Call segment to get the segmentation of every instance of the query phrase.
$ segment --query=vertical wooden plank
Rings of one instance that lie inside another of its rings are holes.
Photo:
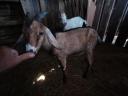
[[[70,6],[71,14],[70,12],[71,18],[74,14],[74,7],[73,0],[70,0]]]
[[[124,47],[126,47],[128,44],[128,38],[127,38],[124,43],[123,46]]]
[[[67,15],[67,11],[68,5],[67,4],[67,0],[64,0],[65,11]]]
[[[72,0],[72,14],[75,15],[74,12],[75,8],[75,4],[74,0]]]
[[[46,5],[44,0],[39,0],[39,3],[41,11],[42,11],[46,10]]]
[[[72,15],[76,16],[77,14],[77,4],[76,0],[73,0],[74,8],[74,13],[73,11],[74,14]]]
[[[121,25],[119,32],[118,38],[115,44],[116,45],[122,47],[123,46],[125,42],[128,37],[128,25],[127,27],[128,23],[128,12],[127,13],[124,20],[123,19],[123,23]],[[128,10],[128,8],[126,9]]]
[[[79,15],[79,16],[83,17],[83,0],[80,1],[80,5],[79,12],[80,10]]]
[[[20,0],[24,13],[26,16],[28,13],[29,17],[30,18],[31,18],[35,15],[33,6],[32,5],[32,0]]]
[[[80,14],[80,2],[81,1],[77,0],[77,8],[78,12],[77,10],[77,16],[81,15]]]
[[[107,21],[109,16],[109,12],[110,12],[113,0],[105,0],[105,2],[104,6],[102,10],[103,10],[102,15],[100,19],[101,19],[100,22],[98,30],[97,30],[101,37],[102,39],[104,34],[104,33]],[[102,4],[102,0],[98,0],[97,3],[97,9],[95,18],[94,23],[94,28],[96,28],[98,21],[98,19],[97,19],[100,13],[100,11]]]
[[[97,8],[95,17],[94,24],[93,26],[98,29],[96,30],[99,31],[99,32],[102,37],[102,35],[104,36],[105,34],[102,32],[106,32],[107,35],[106,36],[106,38],[104,38],[106,43],[112,43],[112,39],[114,43],[114,39],[116,38],[117,40],[116,45],[123,46],[125,43],[126,45],[126,43],[128,36],[128,32],[127,34],[128,30],[127,25],[128,19],[128,15],[127,11],[125,11],[125,14],[124,12],[125,9],[123,8],[125,8],[128,1],[126,0],[116,0],[113,8],[113,12],[112,12],[113,0],[105,0],[104,6],[102,10],[102,16],[100,15],[101,20],[98,20],[99,13],[101,13],[101,9],[102,7],[101,5],[103,4],[103,0],[98,0],[97,4]],[[118,34],[118,38],[116,37]],[[99,28],[97,27],[98,25],[99,27]],[[112,38],[114,37],[115,35],[115,38]],[[127,43],[126,47],[128,45]],[[123,13],[124,13],[124,15],[122,14]],[[125,17],[125,21],[124,19]],[[127,16],[126,14],[127,13]],[[101,23],[98,23],[99,22]]]
[[[88,4],[87,13],[87,21],[89,26],[93,26],[92,25],[94,19],[96,8],[96,0],[88,0]]]
[[[32,6],[34,7],[34,11],[35,15],[40,12],[40,8],[41,9],[39,4],[39,0],[32,0]]]
[[[59,26],[62,25],[58,22],[60,22],[59,13],[59,0],[48,0],[47,7],[48,5],[47,9],[49,13],[47,16],[47,25],[50,29],[51,30],[53,31],[51,32],[57,32],[55,31],[59,30]]]
[[[118,38],[120,25],[121,25],[123,21],[126,16],[128,10],[127,6],[128,8],[128,2],[127,0],[126,5],[124,1],[123,5],[125,5],[123,9],[122,11],[122,15],[121,15],[116,29],[115,34],[113,39],[112,44],[116,44],[115,43],[117,39]],[[118,11],[119,11],[119,10],[118,9]]]
[[[94,22],[93,22],[93,27],[98,30],[97,31],[99,31],[100,25],[101,24],[101,21],[103,16],[100,17],[100,14],[103,15],[103,11],[102,10],[104,10],[104,5],[102,4],[103,1],[102,0],[97,0],[97,2],[96,2],[96,12],[95,11]],[[99,25],[98,25],[99,22]],[[103,8],[102,7],[103,6]],[[101,9],[103,9],[101,10]],[[106,1],[106,0],[105,0]],[[102,11],[102,12],[101,12]]]
[[[67,9],[67,1],[65,0],[63,0],[64,3],[65,13]]]
[[[87,20],[87,10],[88,0],[83,0],[83,18]]]
[[[28,13],[29,18],[33,18],[39,11],[40,13],[40,10],[38,0],[20,0],[24,13],[26,16]]]
[[[73,15],[73,9],[72,0],[67,1],[69,2],[68,4],[69,6],[69,10],[68,8],[69,11],[68,16],[70,19]]]
[[[107,35],[107,33],[110,21],[113,11],[115,6],[116,0],[113,0],[113,5],[112,3],[111,9],[109,13],[109,15],[106,25],[104,34],[103,38],[103,42],[105,42]]]
[[[97,24],[98,23],[96,27],[97,32],[98,31],[100,23],[102,17],[104,5],[105,4],[105,0],[103,0],[101,4],[101,8],[100,9],[96,8],[100,11],[99,13],[98,20]]]
[[[119,33],[120,29],[120,26],[122,23],[120,25],[120,21],[123,21],[121,20],[122,14],[123,13],[127,0],[122,0],[124,1],[118,0],[117,1],[113,12],[110,22],[109,27],[108,31],[109,30],[107,35],[106,42],[108,43],[112,43],[112,40],[114,44],[114,40],[113,40],[114,38],[116,40],[119,36],[116,34]],[[117,28],[118,26],[119,28]],[[115,35],[115,38],[114,37]]]
[[[67,5],[67,0],[63,0],[65,7],[66,9]]]

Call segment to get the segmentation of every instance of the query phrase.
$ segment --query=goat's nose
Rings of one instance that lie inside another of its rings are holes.
[[[26,52],[30,52],[35,54],[37,53],[33,50],[31,49]]]
[[[31,48],[28,52],[34,52]]]

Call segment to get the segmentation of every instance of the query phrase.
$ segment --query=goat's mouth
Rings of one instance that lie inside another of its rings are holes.
[[[37,52],[37,48],[36,47],[31,45],[32,44],[27,43],[29,44],[26,44],[26,52],[31,52],[36,54]]]

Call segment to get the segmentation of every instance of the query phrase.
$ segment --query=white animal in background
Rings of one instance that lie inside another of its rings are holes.
[[[61,13],[61,18],[62,22],[64,25],[64,30],[63,28],[64,31],[76,28],[83,27],[83,25],[87,26],[88,25],[86,19],[85,21],[82,17],[78,16],[68,19],[67,18],[66,13],[64,12]]]

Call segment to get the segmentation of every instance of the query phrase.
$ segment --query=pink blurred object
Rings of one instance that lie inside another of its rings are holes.
[[[14,49],[4,46],[3,46],[1,47],[0,48],[0,72],[13,67],[17,65],[23,61],[34,57],[36,55],[33,53],[24,53],[20,55],[17,53],[19,52]]]

